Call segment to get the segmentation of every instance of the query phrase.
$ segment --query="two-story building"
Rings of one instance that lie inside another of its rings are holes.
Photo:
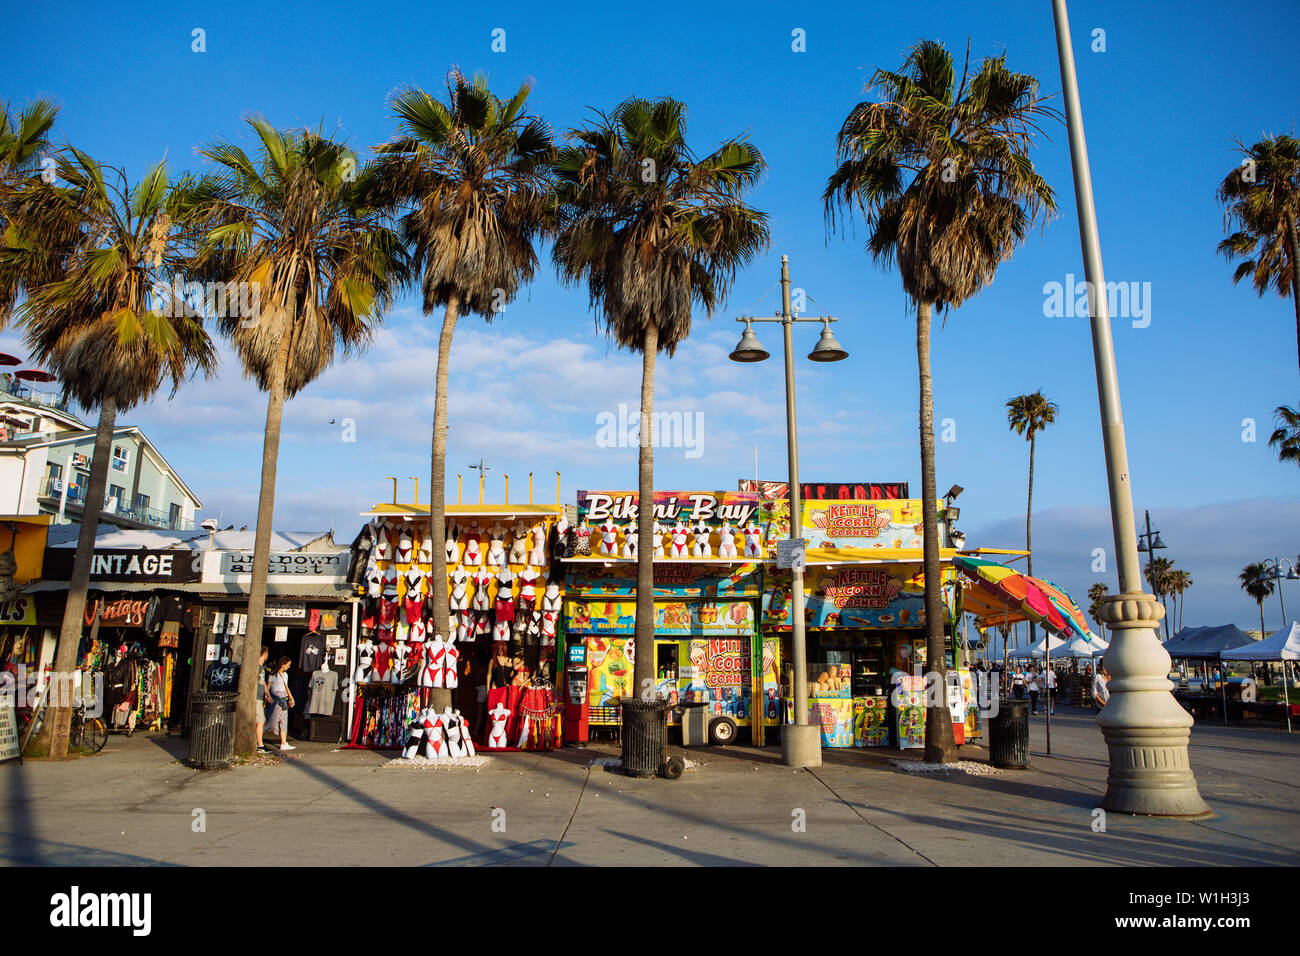
[[[18,515],[52,514],[55,524],[79,523],[83,514],[96,433],[54,395],[40,392],[9,376],[0,376],[0,512]],[[153,528],[174,531],[193,530],[200,501],[138,426],[122,425],[114,429],[109,477],[100,522],[123,528]]]

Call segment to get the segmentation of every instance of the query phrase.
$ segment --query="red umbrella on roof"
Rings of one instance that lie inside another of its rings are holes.
[[[12,355],[5,353],[0,353],[0,366],[14,366],[21,365],[22,361],[18,358]]]
[[[16,373],[16,377],[25,381],[47,383],[57,381],[56,376],[46,371],[38,369],[25,369]]]

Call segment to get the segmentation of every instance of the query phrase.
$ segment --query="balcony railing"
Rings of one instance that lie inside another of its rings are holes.
[[[194,529],[195,525],[192,519],[187,519],[182,516],[172,517],[170,513],[146,507],[133,507],[121,501],[114,502],[113,497],[106,494],[102,513],[120,517],[142,524],[166,530],[188,531]],[[64,495],[63,480],[47,475],[40,487],[40,497],[58,502]],[[86,483],[78,483],[67,488],[66,505],[85,509]]]
[[[70,412],[67,402],[63,401],[57,394],[47,393],[38,391],[10,375],[0,374],[0,398],[10,396],[33,404],[50,407],[66,413]]]

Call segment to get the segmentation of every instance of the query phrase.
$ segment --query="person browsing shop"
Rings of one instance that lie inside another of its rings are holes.
[[[296,705],[288,685],[288,672],[292,663],[290,657],[282,656],[276,664],[267,686],[271,701],[267,717],[267,730],[273,733],[279,731],[281,751],[291,751],[297,749],[287,742],[288,710]]]

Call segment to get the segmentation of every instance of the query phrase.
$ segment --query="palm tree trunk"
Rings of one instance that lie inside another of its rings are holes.
[[[278,457],[288,365],[292,341],[291,333],[286,329],[281,335],[269,385],[262,468],[254,546],[254,557],[247,612],[248,620],[241,653],[234,749],[237,754],[250,754],[263,742],[256,739],[257,712],[264,702],[257,698],[257,682],[269,572],[269,557],[272,531]]]
[[[1267,635],[1265,629],[1264,622],[1263,601],[1261,600],[1257,602],[1259,607],[1261,623],[1261,640],[1266,639]]]
[[[88,485],[71,577],[69,585],[47,700],[51,705],[43,727],[48,728],[47,753],[53,760],[67,757],[72,712],[68,676],[76,669],[95,541],[106,489],[116,414],[116,399],[108,395],[101,403]]]
[[[1300,361],[1300,240],[1297,236],[1297,227],[1294,219],[1289,219],[1287,224],[1291,271],[1291,296],[1296,316],[1296,324],[1298,359]]]
[[[638,542],[634,674],[634,694],[644,700],[654,688],[654,645],[655,621],[653,556],[654,552],[653,408],[654,400],[654,377],[658,346],[658,328],[652,321],[646,328],[643,341],[643,374],[641,392],[639,438],[638,517]]]
[[[459,316],[460,295],[454,291],[448,298],[439,343],[439,354],[435,382],[435,398],[430,481],[430,521],[432,573],[430,579],[430,595],[434,618],[435,633],[441,633],[449,624],[450,613],[445,556],[446,527],[445,510],[449,361],[454,332]],[[433,689],[430,702],[440,711],[451,704],[451,692],[444,689]]]
[[[930,359],[931,303],[917,302],[917,349],[920,390],[920,432],[923,514],[923,551],[925,590],[924,595],[927,638],[927,672],[937,675],[939,703],[927,702],[925,763],[951,763],[957,754],[950,712],[947,706],[944,618],[938,530],[936,481],[935,477],[932,379]]]
[[[1030,452],[1026,523],[1026,549],[1029,553],[1027,557],[1027,574],[1032,577],[1032,543],[1031,530],[1032,496],[1036,437],[1031,429],[1030,436]],[[1030,619],[1029,626],[1029,647],[1033,647],[1036,637],[1035,623]]]

